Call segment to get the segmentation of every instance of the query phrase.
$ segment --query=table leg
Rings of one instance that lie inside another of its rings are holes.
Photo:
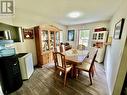
[[[73,78],[76,78],[76,65],[74,63],[73,68]]]

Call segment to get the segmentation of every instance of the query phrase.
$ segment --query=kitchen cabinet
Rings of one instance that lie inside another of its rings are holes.
[[[2,23],[0,23],[0,40],[13,40],[15,42],[24,42],[23,34],[23,30],[22,27],[14,26]]]
[[[108,32],[106,31],[101,31],[97,32],[94,32],[93,35],[92,41],[101,42],[106,42],[107,38],[107,36]]]

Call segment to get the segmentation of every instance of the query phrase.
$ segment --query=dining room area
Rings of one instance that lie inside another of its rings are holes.
[[[72,48],[68,50],[65,50],[65,47],[60,45],[56,47],[55,51],[53,51],[53,61],[47,64],[45,64],[41,67],[43,68],[36,68],[32,76],[29,80],[25,81],[24,82],[23,86],[18,90],[10,95],[74,95],[108,95],[108,88],[105,73],[104,68],[102,64],[98,64],[95,60],[98,50],[96,47],[93,47],[87,48],[83,45],[79,45],[75,48]]]
[[[0,61],[0,95],[66,95],[127,95],[127,57],[127,11],[126,13],[127,5],[127,0],[78,0],[40,0],[36,1],[26,0],[1,0],[0,3],[1,7],[0,14],[0,56],[4,62]],[[24,54],[27,53],[32,57],[27,56],[27,58],[23,56],[21,62],[20,58],[16,58],[18,54]],[[14,55],[16,59],[16,63],[9,59],[11,55]],[[25,80],[21,78],[21,74],[26,76],[30,75],[29,79]],[[4,56],[8,60],[3,60]],[[18,63],[22,64],[19,68]],[[5,64],[8,61],[10,65]],[[7,65],[7,69],[3,68]],[[21,68],[22,65],[24,65],[22,70]],[[13,52],[7,52],[9,51],[13,50]],[[10,71],[4,71],[9,69]],[[22,74],[23,69],[25,71]],[[13,91],[8,91],[13,89]],[[26,59],[29,58],[30,60]]]

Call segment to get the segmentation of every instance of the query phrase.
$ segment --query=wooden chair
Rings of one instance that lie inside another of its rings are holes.
[[[85,60],[90,63],[91,63],[91,62],[93,58],[95,53],[96,53],[97,49],[96,47],[91,47],[87,50],[89,50],[89,52],[88,56]],[[97,71],[95,69],[95,65],[93,65],[93,71],[92,76],[94,76],[94,71]],[[95,57],[95,59],[96,59],[96,58]]]
[[[65,59],[65,55],[61,54],[63,53],[57,52],[53,52],[53,56],[55,65],[55,73],[57,74],[58,71],[62,71],[65,75],[64,76],[64,87],[66,84],[66,78],[69,71],[71,71],[72,67],[72,65],[67,65]]]
[[[60,46],[56,46],[55,51],[56,52],[60,52]]]
[[[93,59],[94,55],[97,51],[97,48],[95,47],[91,47],[88,49],[89,53],[88,58],[91,59]]]
[[[86,60],[84,60],[84,62],[81,65],[76,66],[76,75],[77,75],[77,72],[78,70],[80,71],[81,70],[85,71],[89,73],[89,78],[90,78],[90,85],[92,85],[92,78],[94,73],[93,67],[94,67],[94,62],[97,54],[97,49],[96,48],[92,48],[92,50],[91,50],[89,55],[90,55],[90,58],[88,58]],[[91,55],[90,54],[91,54]],[[79,74],[78,75],[79,75]]]
[[[61,45],[60,46],[60,52],[64,52],[65,50],[65,45],[63,44]]]
[[[85,45],[79,44],[77,47],[77,49],[81,50],[85,50]]]

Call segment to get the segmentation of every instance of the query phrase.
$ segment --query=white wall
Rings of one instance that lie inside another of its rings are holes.
[[[122,89],[124,82],[127,71],[127,38],[126,40],[125,47],[124,48],[122,57],[121,62],[119,68],[119,69],[116,80],[113,92],[113,95],[120,95],[120,93]],[[126,83],[125,82],[125,84],[126,84]]]
[[[76,47],[78,44],[78,33],[80,29],[87,29],[91,31],[90,34],[90,41],[88,42],[91,42],[92,35],[92,31],[93,33],[95,28],[104,27],[108,29],[109,29],[109,21],[99,21],[101,22],[96,22],[83,24],[77,25],[72,25],[67,27],[67,30],[72,29],[76,30],[75,31],[75,36],[74,41],[67,41],[67,33],[68,35],[67,31],[65,37],[66,38],[66,42],[68,42],[74,47]],[[91,45],[91,43],[88,44]]]
[[[114,94],[113,93],[114,90],[115,92],[114,88],[116,81],[117,76],[120,64],[123,52],[124,47],[127,34],[127,20],[126,20],[124,24],[124,27],[122,32],[122,36],[120,40],[113,39],[112,41],[112,45],[107,47],[107,50],[104,65],[105,63],[105,68],[107,79],[109,89],[110,95]],[[114,32],[115,25],[121,18],[125,18],[127,19],[127,11],[126,13],[127,5],[127,0],[123,0],[123,2],[121,6],[118,10],[114,15],[111,20],[110,25],[110,36],[113,36]],[[119,90],[117,94],[120,95],[120,91]],[[116,95],[115,93],[114,95]]]

